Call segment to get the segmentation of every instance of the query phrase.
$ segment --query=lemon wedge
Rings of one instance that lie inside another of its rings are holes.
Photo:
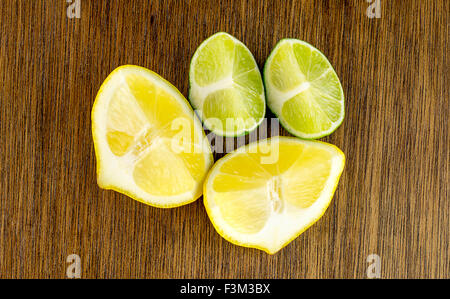
[[[99,90],[92,111],[92,130],[97,162],[97,181],[101,188],[115,190],[125,194],[136,200],[155,207],[169,208],[183,205],[194,201],[201,196],[203,182],[207,173],[213,162],[211,150],[200,123],[186,99],[176,88],[157,74],[147,69],[136,66],[126,65],[118,68],[109,75]]]
[[[244,146],[230,153],[218,161],[210,171],[204,185],[204,204],[210,219],[218,233],[227,240],[237,245],[256,248],[271,254],[275,253],[292,241],[319,219],[323,215],[331,201],[345,163],[345,157],[341,150],[330,144],[317,141],[310,141],[289,137],[273,137]]]

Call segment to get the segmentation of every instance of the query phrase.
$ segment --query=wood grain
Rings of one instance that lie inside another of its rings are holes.
[[[256,0],[248,1],[95,1],[81,0],[81,19],[69,19],[66,14],[67,1],[21,0],[0,1],[0,192],[0,278],[65,278],[68,255],[75,253],[81,257],[83,278],[366,278],[367,256],[373,253],[381,256],[381,278],[450,278],[449,132],[449,1],[381,1],[381,18],[368,18],[365,13],[369,3],[363,0],[309,1]],[[279,253],[271,256],[257,250],[234,246],[220,237],[210,223],[200,200],[188,206],[169,210],[148,207],[118,193],[99,189],[96,183],[94,150],[91,135],[90,111],[98,88],[109,73],[121,64],[136,64],[152,69],[174,84],[187,97],[189,62],[197,46],[206,38],[217,31],[228,31],[247,45],[261,67],[278,40],[287,37],[299,38],[316,46],[327,56],[341,79],[346,97],[346,117],[342,126],[332,135],[323,139],[340,147],[347,156],[346,167],[331,205],[322,219]]]

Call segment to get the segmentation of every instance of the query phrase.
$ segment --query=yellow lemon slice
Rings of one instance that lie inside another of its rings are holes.
[[[99,90],[92,111],[92,130],[97,162],[97,180],[100,188],[116,190],[148,205],[166,208],[180,206],[194,201],[202,195],[201,187],[207,172],[213,163],[211,150],[200,123],[187,101],[177,89],[157,74],[142,67],[127,65],[118,68],[109,75]]]
[[[323,142],[302,140],[290,137],[275,137],[246,145],[218,160],[211,170],[204,184],[204,205],[215,228],[222,237],[237,245],[256,248],[271,254],[275,253],[292,241],[320,218],[324,213],[332,198],[345,164],[345,156],[337,147]]]

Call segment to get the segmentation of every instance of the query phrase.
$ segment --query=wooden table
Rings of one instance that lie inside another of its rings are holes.
[[[68,265],[66,258],[75,253],[81,258],[82,278],[365,278],[371,253],[381,257],[381,278],[450,278],[449,127],[449,1],[381,1],[380,18],[369,18],[365,12],[371,4],[363,0],[345,1],[155,1],[97,1],[81,0],[80,18],[67,12],[70,4],[65,1],[23,0],[5,0],[0,2],[0,189],[0,278],[65,278]],[[332,135],[322,140],[339,146],[347,156],[346,167],[331,205],[321,220],[276,255],[232,245],[217,235],[208,218],[201,200],[184,207],[167,210],[149,207],[116,192],[100,190],[96,183],[96,165],[91,134],[90,114],[95,95],[102,82],[113,69],[123,64],[136,64],[152,69],[167,79],[187,95],[189,62],[197,46],[206,38],[217,31],[229,32],[247,45],[261,67],[278,40],[285,37],[299,38],[316,46],[327,56],[341,79],[346,97],[346,117],[342,126]]]

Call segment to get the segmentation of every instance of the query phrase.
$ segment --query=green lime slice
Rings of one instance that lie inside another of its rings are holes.
[[[295,136],[306,139],[315,139],[329,135],[339,127],[344,118],[344,95],[340,81],[331,64],[321,52],[306,42],[294,39],[283,39],[277,45],[270,55],[264,67],[264,81],[266,89],[268,105],[274,114],[278,116],[283,127]]]
[[[196,109],[206,128],[218,135],[231,137],[245,134],[253,130],[263,121],[265,114],[265,99],[264,88],[259,69],[253,56],[246,46],[241,42],[227,33],[219,32],[205,40],[197,49],[191,61],[190,68],[190,83],[189,98],[192,105]]]

